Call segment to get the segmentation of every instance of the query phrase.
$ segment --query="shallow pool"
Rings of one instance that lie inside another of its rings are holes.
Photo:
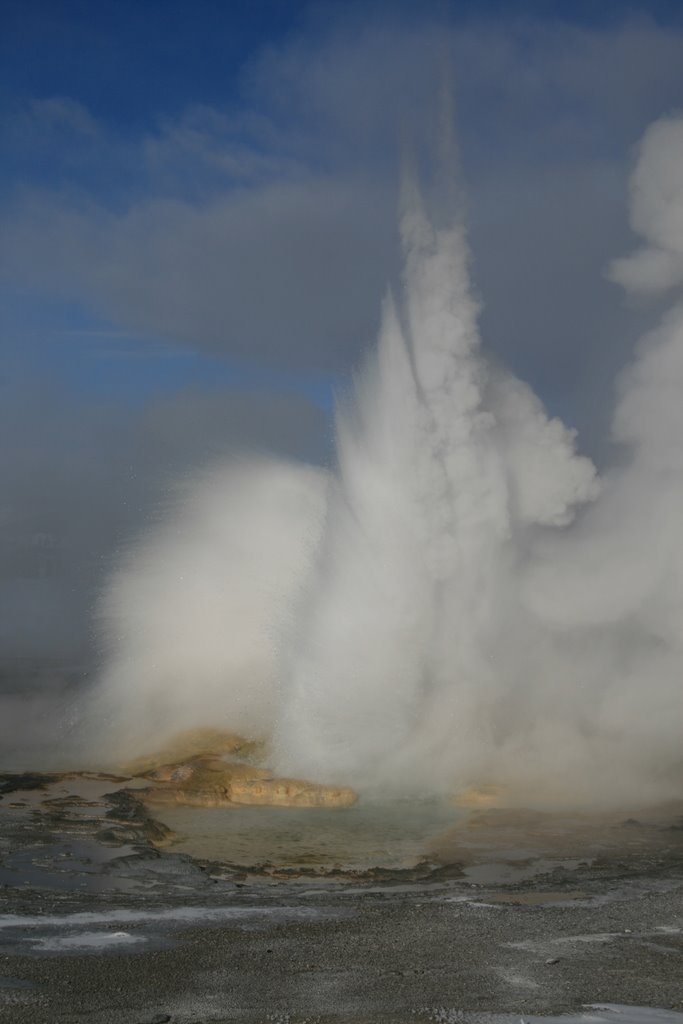
[[[268,863],[287,868],[351,869],[366,870],[373,867],[397,869],[412,867],[426,856],[430,841],[462,817],[462,812],[444,801],[427,800],[419,802],[363,803],[347,808],[304,808],[257,807],[211,808],[186,807],[155,809],[155,815],[179,836],[172,849],[201,858],[251,866]]]

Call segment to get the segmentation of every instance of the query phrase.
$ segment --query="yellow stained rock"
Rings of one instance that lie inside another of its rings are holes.
[[[235,734],[213,728],[196,728],[174,735],[159,751],[139,757],[123,765],[122,769],[128,776],[144,776],[165,766],[176,766],[198,756],[219,756],[228,754],[238,758],[256,758],[263,753],[263,745]]]
[[[243,762],[229,762],[217,757],[198,756],[183,762],[162,765],[146,773],[146,777],[160,784],[144,793],[144,800],[155,803],[177,803],[200,806],[225,806],[231,804],[230,791],[233,783],[248,780],[270,779],[271,772]]]
[[[480,784],[469,786],[455,795],[452,802],[455,806],[473,810],[481,810],[499,807],[503,802],[506,787],[494,784]]]
[[[278,778],[269,770],[258,766],[253,762],[263,755],[263,745],[233,734],[213,729],[192,729],[177,735],[158,751],[138,758],[125,766],[127,775],[147,777],[155,785],[139,794],[146,802],[214,807],[230,807],[247,805],[313,807],[346,807],[356,802],[357,796],[351,788],[323,785],[305,780]]]
[[[247,805],[313,807],[342,807],[352,805],[358,799],[351,788],[322,785],[302,780],[279,778],[266,769],[242,762],[233,762],[214,757],[199,756],[180,763],[164,764],[147,772],[146,777],[158,784],[140,795],[148,803],[214,807],[230,807]]]
[[[267,779],[250,779],[234,780],[230,786],[230,799],[232,803],[246,805],[288,806],[297,807],[349,807],[357,801],[357,794],[350,787],[338,787],[313,783],[303,780],[272,777]]]

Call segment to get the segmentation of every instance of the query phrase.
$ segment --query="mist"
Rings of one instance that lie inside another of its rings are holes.
[[[467,287],[487,357],[477,356],[481,408],[521,427],[492,442],[511,505],[516,540],[501,547],[549,589],[546,613],[557,631],[561,603],[568,601],[573,550],[551,491],[567,488],[561,471],[554,486],[532,473],[522,455],[525,419],[561,419],[581,440],[572,442],[599,467],[604,508],[616,468],[626,466],[631,446],[611,426],[621,369],[632,360],[635,342],[672,303],[671,290],[640,287],[623,298],[611,260],[633,247],[626,204],[630,150],[649,122],[681,103],[683,36],[678,17],[660,21],[621,8],[618,17],[542,13],[521,19],[513,10],[488,18],[464,5],[332,5],[285,16],[285,32],[254,17],[249,38],[231,33],[236,15],[207,9],[190,18],[197,47],[182,47],[169,63],[167,40],[177,39],[178,22],[150,17],[146,35],[134,39],[120,18],[101,33],[96,20],[51,7],[47,22],[21,8],[10,18],[2,43],[9,80],[0,129],[7,144],[0,191],[0,755],[6,764],[64,763],[86,737],[82,695],[119,663],[129,629],[93,609],[113,606],[100,595],[148,544],[172,543],[170,528],[197,537],[199,517],[184,519],[195,487],[229,508],[242,471],[288,473],[296,489],[315,479],[310,504],[327,510],[309,528],[316,543],[290,582],[294,597],[261,617],[271,654],[257,661],[278,671],[259,686],[274,739],[283,735],[284,709],[304,690],[312,606],[338,587],[332,550],[341,545],[342,505],[368,507],[353,451],[373,439],[367,466],[381,478],[380,418],[393,418],[390,401],[375,402],[381,299],[388,282],[410,363],[415,339],[410,336],[397,216],[398,139],[412,138],[421,161],[438,128],[435,100],[443,61],[452,63],[457,95],[460,166],[445,175],[463,186],[471,284]],[[437,231],[463,231],[446,202],[434,203],[426,159],[420,162],[428,220]],[[676,280],[674,250],[644,238],[640,259],[665,265]],[[543,574],[544,544],[566,566],[566,585],[554,589]],[[191,683],[168,715],[189,719],[202,702],[189,696]],[[149,703],[165,726],[162,673],[149,685]],[[278,510],[269,513],[276,535],[302,531]],[[109,701],[112,737],[128,713]],[[559,421],[549,431],[561,449],[569,442]],[[593,505],[577,502],[577,534]],[[235,716],[234,700],[215,712],[223,722]],[[333,390],[339,395],[338,428],[332,422]],[[427,457],[406,452],[403,470]],[[146,743],[143,723],[131,735]],[[229,623],[237,599],[226,599]],[[348,384],[354,366],[359,394]]]
[[[84,693],[92,684],[102,664],[101,634],[94,614],[104,583],[136,537],[158,521],[177,500],[184,478],[209,461],[217,464],[245,452],[272,450],[311,460],[323,459],[327,445],[327,418],[320,408],[300,396],[274,396],[260,391],[184,386],[168,395],[154,396],[138,408],[77,400],[60,382],[41,381],[38,407],[29,399],[36,391],[9,375],[0,415],[4,444],[0,459],[2,482],[0,548],[0,753],[6,764],[57,763],[66,756],[64,735]]]
[[[109,655],[90,714],[100,750],[133,752],[191,724],[220,724],[267,742],[277,771],[355,787],[363,794],[447,794],[472,783],[502,783],[511,800],[545,804],[615,804],[667,798],[681,791],[681,683],[683,571],[678,539],[683,490],[681,389],[683,368],[683,307],[674,303],[620,376],[612,424],[613,463],[600,473],[577,448],[576,433],[548,414],[530,388],[485,353],[479,332],[480,306],[471,282],[469,246],[457,203],[425,200],[414,172],[403,185],[400,224],[404,267],[399,290],[385,296],[378,341],[336,415],[336,467],[329,472],[283,461],[235,461],[191,480],[173,512],[136,545],[113,576],[101,607]],[[631,184],[631,220],[644,245],[608,268],[611,278],[631,290],[671,289],[683,280],[683,119],[668,117],[651,125],[640,144]],[[446,129],[443,142],[449,172],[453,153]]]

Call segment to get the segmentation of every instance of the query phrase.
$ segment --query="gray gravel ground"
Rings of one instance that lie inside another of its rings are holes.
[[[473,885],[464,877],[419,881],[395,877],[390,884],[240,878],[228,870],[218,873],[183,856],[157,853],[134,830],[125,823],[126,846],[92,858],[94,837],[102,823],[90,812],[91,830],[79,826],[76,854],[66,840],[73,841],[73,817],[56,818],[53,804],[50,822],[22,807],[4,816],[0,845],[0,1021],[15,1024],[119,1024],[192,1024],[235,1021],[298,1024],[320,1022],[434,1022],[446,1024],[503,1020],[516,1024],[533,1016],[578,1011],[586,1004],[607,1003],[683,1010],[683,861],[677,847],[627,860],[610,858],[507,885]],[[651,1020],[644,1011],[633,1011],[627,1021]],[[627,1020],[616,1009],[600,1019]]]
[[[266,900],[260,891],[241,890],[238,907],[254,904],[267,911],[260,916],[176,929],[169,924],[98,924],[100,934],[122,929],[145,940],[128,952],[48,954],[39,952],[41,938],[56,931],[35,923],[27,930],[34,943],[30,955],[19,948],[0,960],[3,975],[31,984],[32,988],[0,988],[0,1020],[31,1024],[85,1021],[95,1024],[151,1021],[166,1015],[175,1024],[203,1021],[363,1021],[476,1020],[475,1010],[537,1014],[575,1010],[583,1004],[602,1002],[683,1008],[683,881],[631,882],[618,888],[590,883],[593,893],[578,901],[532,905],[486,902],[499,894],[479,891],[469,897],[452,885],[404,892],[326,893],[318,895],[271,889]],[[314,913],[299,920],[277,912],[281,905],[310,908]],[[84,933],[84,924],[56,929],[62,934]],[[155,948],[164,941],[174,943],[168,948]]]

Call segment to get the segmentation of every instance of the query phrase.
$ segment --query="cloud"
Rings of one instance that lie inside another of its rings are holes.
[[[79,150],[80,174],[50,188],[27,165],[23,188],[3,211],[5,275],[12,282],[74,298],[130,330],[259,363],[349,370],[376,333],[379,296],[397,268],[394,230],[399,140],[409,136],[423,152],[435,130],[434,98],[444,60],[452,61],[458,94],[457,113],[472,224],[472,243],[487,302],[484,323],[491,347],[516,363],[567,410],[578,399],[585,360],[611,349],[610,373],[634,340],[600,271],[606,256],[626,243],[624,168],[628,150],[648,122],[681,97],[683,33],[642,20],[609,29],[579,29],[565,24],[502,22],[448,26],[434,19],[389,18],[385,13],[364,19],[339,16],[265,50],[244,68],[242,98],[223,110],[193,105],[158,120],[156,128],[125,139],[72,101],[51,98],[31,107],[34,118],[88,125],[89,150]],[[514,297],[499,264],[514,232],[516,249]],[[57,164],[72,147],[66,129],[62,141],[49,135]],[[548,344],[550,324],[571,324],[578,314],[582,321]],[[552,298],[552,311],[531,300],[540,293]]]
[[[683,184],[678,170],[683,163],[683,119],[670,116],[659,120],[648,129],[639,147],[639,159],[631,184],[631,222],[634,231],[643,237],[647,244],[629,256],[613,262],[611,269],[611,278],[631,291],[654,292],[663,291],[683,282]]]
[[[78,296],[99,312],[137,332],[261,363],[270,362],[291,367],[338,367],[371,335],[378,316],[378,299],[385,285],[389,250],[387,196],[381,189],[357,189],[345,182],[319,179],[304,183],[276,183],[241,195],[214,198],[199,206],[182,200],[154,198],[133,206],[120,217],[87,205],[71,210],[55,206],[51,197],[33,192],[25,197],[15,221],[4,226],[10,274],[45,289]]]
[[[305,166],[288,152],[288,146],[273,146],[272,129],[269,120],[248,114],[229,114],[207,106],[194,105],[184,109],[177,118],[166,117],[161,120],[159,131],[145,137],[142,143],[142,153],[150,178],[165,191],[183,190],[198,173],[202,183],[217,189],[243,184],[253,185],[259,182],[295,180],[305,174]]]

